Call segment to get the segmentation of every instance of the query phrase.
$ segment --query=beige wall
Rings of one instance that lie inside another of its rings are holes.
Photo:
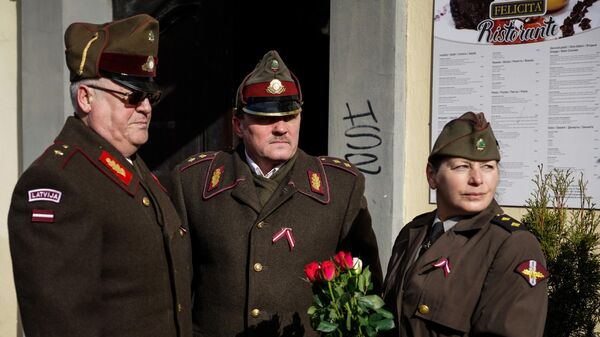
[[[425,166],[429,150],[431,89],[430,91],[433,20],[433,1],[413,0],[407,0],[407,59],[406,96],[407,106],[405,140],[406,166],[404,180],[405,181],[403,218],[408,221],[420,214],[434,209],[435,205],[429,204],[429,191],[425,174]],[[525,212],[524,208],[511,208],[505,207],[504,211],[519,220]]]
[[[2,118],[0,125],[0,133],[2,137],[2,165],[0,165],[0,278],[0,336],[12,337],[17,335],[17,308],[8,243],[8,236],[6,222],[11,193],[18,176],[17,104],[17,19],[16,2],[5,0],[0,2],[0,111]]]

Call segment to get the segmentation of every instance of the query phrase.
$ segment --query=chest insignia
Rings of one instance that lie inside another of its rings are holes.
[[[273,235],[272,242],[275,243],[285,236],[287,239],[290,251],[292,251],[295,246],[295,241],[292,234],[292,230],[293,229],[285,227],[287,228],[283,228]]]
[[[208,191],[210,191],[216,188],[219,184],[221,180],[222,176],[224,172],[224,166],[223,166],[216,168],[213,172],[211,178]]]
[[[515,271],[519,273],[528,283],[532,287],[536,286],[540,282],[545,279],[549,278],[549,273],[542,265],[542,264],[535,260],[529,260],[523,262],[519,264]]]
[[[62,192],[53,189],[45,188],[40,189],[28,190],[28,202],[43,201],[48,201],[56,203],[60,203],[61,198],[62,196]]]
[[[123,183],[128,186],[131,181],[133,176],[131,172],[124,167],[119,161],[110,155],[107,151],[103,151],[99,159],[106,167],[110,169]]]
[[[441,258],[436,262],[431,265],[437,268],[441,268],[442,269],[444,273],[444,277],[448,277],[451,271],[451,268],[449,260],[446,258]]]
[[[323,189],[322,180],[320,175],[318,172],[314,172],[310,170],[308,170],[308,177],[311,189],[314,192],[323,195]]]

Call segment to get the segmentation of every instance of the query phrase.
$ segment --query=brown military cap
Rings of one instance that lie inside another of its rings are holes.
[[[77,81],[82,79],[103,77],[108,78],[133,90],[156,92],[158,88],[153,80],[156,74],[156,67],[157,63],[159,24],[157,20],[145,14],[141,14],[124,19],[103,24],[83,23],[72,23],[64,33],[66,62],[70,72],[70,81]]]
[[[243,112],[254,115],[271,116],[275,116],[294,115],[300,113],[302,102],[302,95],[299,82],[283,62],[277,51],[273,50],[266,53],[262,59],[255,68],[242,82],[238,89],[236,97],[236,113],[241,114]]]
[[[500,160],[500,155],[497,141],[490,125],[486,120],[482,112],[478,113],[468,112],[461,116],[448,122],[444,127],[437,139],[429,156],[428,161],[435,157],[459,157],[477,161]]]

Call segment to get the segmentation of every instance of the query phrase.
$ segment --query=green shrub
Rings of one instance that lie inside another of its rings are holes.
[[[595,205],[586,194],[587,183],[582,174],[576,182],[570,170],[555,169],[544,174],[543,166],[539,166],[539,171],[533,180],[535,188],[527,202],[527,212],[521,220],[539,240],[547,261],[547,268],[550,274],[548,283],[549,291],[548,313],[544,336],[551,337],[566,337],[595,336],[594,329],[600,321],[600,256],[598,250],[600,246],[600,236],[597,232],[600,221],[600,215],[594,209]],[[579,200],[579,207],[567,208],[567,200]]]

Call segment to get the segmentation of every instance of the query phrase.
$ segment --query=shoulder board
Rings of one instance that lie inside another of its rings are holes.
[[[490,221],[494,224],[498,225],[509,232],[512,232],[518,230],[526,230],[526,226],[522,224],[518,221],[510,216],[506,214],[498,214]]]
[[[188,158],[182,163],[180,165],[179,171],[182,172],[191,167],[197,164],[208,161],[212,161],[214,159],[218,152],[214,151],[210,151],[208,152],[204,152],[197,154],[193,155]]]
[[[63,143],[54,143],[45,150],[41,156],[36,159],[36,162],[54,161],[54,162],[63,164],[70,158],[73,147],[67,144]]]
[[[345,160],[333,157],[325,156],[320,156],[319,159],[324,166],[328,166],[337,168],[354,175],[358,175],[359,173],[358,168],[357,170],[356,166]]]

